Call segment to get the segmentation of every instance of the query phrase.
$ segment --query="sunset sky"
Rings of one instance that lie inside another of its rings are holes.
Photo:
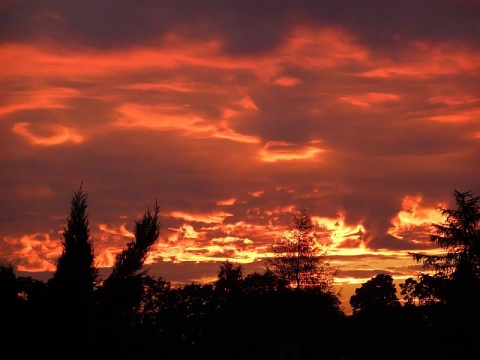
[[[371,1],[210,1],[63,1],[2,1],[0,8],[0,261],[13,263],[18,273],[48,278],[61,251],[61,234],[74,191],[82,184],[88,195],[91,234],[99,267],[106,271],[132,234],[134,221],[157,200],[161,210],[161,235],[148,260],[149,273],[174,283],[207,282],[215,278],[220,264],[227,259],[243,266],[245,274],[262,270],[276,236],[285,230],[293,211],[306,208],[315,223],[319,242],[328,243],[332,267],[338,268],[337,285],[349,289],[344,297],[347,302],[352,288],[380,273],[388,273],[400,282],[422,270],[407,253],[411,251],[437,251],[428,240],[432,222],[442,222],[438,206],[454,207],[453,190],[480,192],[480,1]]]

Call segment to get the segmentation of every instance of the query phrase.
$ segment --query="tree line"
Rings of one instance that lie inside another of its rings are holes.
[[[292,221],[286,230],[275,239],[272,258],[266,261],[263,272],[245,274],[241,265],[226,260],[220,265],[216,280],[210,284],[191,283],[177,288],[161,277],[151,276],[145,268],[144,263],[152,246],[158,239],[161,227],[159,205],[155,202],[134,225],[134,236],[116,257],[112,271],[106,279],[100,279],[94,260],[94,245],[90,235],[86,193],[81,186],[73,195],[70,211],[63,230],[62,252],[57,260],[55,273],[47,282],[16,275],[12,264],[0,265],[0,353],[4,359],[29,359],[38,357],[54,359],[122,359],[152,358],[159,359],[474,359],[480,354],[478,346],[480,311],[480,216],[479,199],[470,192],[454,192],[456,209],[439,208],[447,221],[435,225],[430,239],[446,251],[441,255],[411,253],[412,260],[423,264],[425,272],[400,284],[402,301],[397,296],[397,291],[390,274],[379,274],[361,285],[350,298],[353,314],[347,316],[342,310],[339,294],[333,291],[334,272],[330,266],[326,246],[317,240],[311,218],[306,209],[292,214]]]

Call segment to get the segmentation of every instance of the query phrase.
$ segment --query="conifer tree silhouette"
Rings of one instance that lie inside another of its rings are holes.
[[[93,324],[94,304],[94,292],[98,276],[98,270],[94,262],[94,252],[93,243],[90,237],[89,221],[87,211],[87,194],[83,191],[82,184],[74,194],[71,203],[70,213],[65,223],[63,233],[62,252],[57,261],[56,270],[48,283],[51,295],[51,320],[48,324],[57,343],[51,351],[55,352],[48,357],[76,359],[90,358],[93,351],[94,343],[91,337]]]
[[[142,299],[146,270],[142,270],[145,261],[152,246],[158,238],[161,225],[159,218],[160,209],[156,201],[153,210],[147,209],[142,218],[135,222],[134,233],[134,238],[128,242],[122,252],[117,255],[115,261],[112,272],[109,277],[105,280],[103,287],[104,300],[110,308],[110,312],[125,316],[130,320],[134,313],[135,308],[139,306]]]
[[[445,250],[445,254],[435,255],[416,253],[411,253],[415,262],[422,262],[425,269],[433,269],[437,275],[441,275],[451,281],[446,292],[447,301],[476,303],[480,298],[480,208],[479,203],[480,197],[474,196],[470,191],[462,192],[455,190],[454,195],[457,208],[453,209],[440,207],[440,211],[445,217],[445,223],[433,224],[436,233],[430,235],[430,240]]]
[[[98,275],[98,270],[94,262],[94,250],[93,243],[90,237],[89,221],[87,211],[87,195],[83,190],[81,184],[79,189],[75,192],[71,204],[70,214],[67,219],[63,232],[62,252],[57,261],[57,265],[56,270],[50,282],[55,302],[55,306],[64,306],[77,312],[81,312],[91,305],[93,301],[93,294]]]

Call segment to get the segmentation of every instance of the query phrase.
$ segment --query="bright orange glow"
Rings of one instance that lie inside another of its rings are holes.
[[[407,196],[404,197],[402,205],[402,209],[392,221],[393,226],[389,232],[392,235],[402,240],[407,234],[409,237],[409,241],[413,243],[422,243],[429,244],[428,236],[432,229],[432,223],[443,223],[445,219],[438,210],[439,207],[445,205],[439,205],[434,208],[429,208],[421,207],[422,196]],[[410,238],[414,234],[418,234],[423,238]]]
[[[97,263],[97,266],[101,268],[110,268],[114,266],[115,260],[116,255],[120,253],[123,249],[118,246],[114,246],[100,247],[100,250],[98,246],[97,245],[95,252],[96,250],[96,255],[95,259]]]
[[[17,267],[19,271],[30,271],[34,272],[49,271],[54,271],[56,267],[54,264],[54,260],[61,254],[61,245],[59,241],[52,241],[49,234],[41,233],[36,233],[29,235],[25,235],[20,238],[3,237],[2,241],[8,245],[8,246],[19,250],[15,250],[10,254],[0,254],[3,256],[7,255],[10,258],[19,258],[21,262]]]
[[[195,230],[193,226],[187,224],[183,224],[180,228],[177,229],[171,228],[168,229],[178,233],[178,237],[176,238],[170,238],[170,241],[178,241],[179,239],[183,239],[187,238],[188,239],[192,239],[203,238],[206,233],[207,232],[200,232],[200,233],[196,231]]]

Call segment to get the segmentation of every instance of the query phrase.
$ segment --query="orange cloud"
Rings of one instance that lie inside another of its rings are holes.
[[[122,251],[121,247],[112,246],[100,247],[96,246],[95,250],[97,254],[95,257],[95,260],[99,268],[109,268],[113,267],[115,263],[116,255]]]
[[[301,83],[301,80],[295,77],[282,76],[274,80],[274,83],[277,85],[286,87],[290,87],[295,86]]]
[[[254,242],[253,241],[247,238],[243,238],[230,236],[225,236],[227,237],[217,238],[213,238],[211,241],[212,243],[217,244],[225,244],[236,243],[251,244]]]
[[[448,115],[442,115],[430,116],[428,119],[440,122],[463,122],[468,121],[473,119],[473,116],[469,115],[461,114],[450,114]]]
[[[258,107],[250,96],[245,96],[238,102],[240,105],[246,109],[255,110],[255,111],[259,111]]]
[[[12,128],[13,132],[26,138],[34,145],[45,146],[51,146],[60,145],[69,142],[78,143],[82,143],[84,140],[83,136],[76,133],[72,130],[64,126],[56,124],[48,124],[39,127],[37,124],[36,128],[41,131],[46,131],[54,134],[47,136],[37,135],[33,133],[30,129],[31,125],[29,122],[22,122],[20,123],[16,123]]]
[[[265,162],[287,161],[296,160],[308,160],[315,159],[320,152],[324,151],[316,147],[310,146],[300,146],[281,141],[270,141],[259,151],[260,159]]]
[[[189,93],[195,90],[191,87],[187,87],[186,84],[179,82],[171,82],[167,83],[137,83],[119,86],[118,89],[127,89],[147,91],[163,91],[184,92]]]
[[[331,218],[312,216],[312,222],[318,226],[321,231],[317,233],[321,242],[323,241],[325,245],[329,245],[331,253],[340,253],[344,255],[350,255],[368,252],[362,239],[363,234],[367,231],[361,223],[354,226],[348,225],[345,222],[345,212],[339,211],[336,218]]]
[[[339,97],[339,100],[350,103],[352,105],[363,107],[368,107],[375,104],[379,104],[387,102],[397,101],[401,98],[397,95],[393,94],[383,93],[370,92],[365,94],[359,95],[343,96]]]
[[[421,195],[411,196],[408,195],[404,197],[402,204],[402,209],[392,221],[392,227],[388,233],[402,240],[406,235],[413,242],[417,242],[421,239],[421,242],[428,243],[429,234],[432,230],[432,223],[442,223],[446,220],[437,208],[425,207],[420,206],[422,199]]]
[[[250,195],[253,197],[261,197],[264,193],[265,192],[261,190],[259,191],[249,192],[249,196]]]
[[[387,60],[377,60],[378,65],[373,65],[374,69],[362,72],[360,75],[366,77],[376,77],[380,78],[399,77],[412,77],[423,78],[431,76],[448,75],[458,74],[468,71],[474,71],[480,69],[480,53],[474,50],[460,47],[456,44],[446,42],[441,44],[432,44],[424,42],[415,42],[412,47],[410,59],[400,64]]]
[[[117,110],[122,116],[116,123],[116,125],[127,127],[145,127],[160,130],[183,130],[190,133],[209,132],[214,132],[215,128],[205,120],[180,106],[168,105],[146,105],[131,103],[124,103]]]
[[[62,250],[60,241],[51,240],[50,235],[46,233],[37,233],[29,235],[25,235],[20,238],[8,238],[4,237],[3,241],[16,248],[21,248],[12,252],[9,256],[9,258],[18,258],[20,262],[18,263],[17,268],[20,271],[36,271],[40,272],[45,271],[54,271],[56,267],[54,263],[60,254]]]
[[[326,68],[339,67],[349,63],[359,62],[363,63],[368,60],[368,51],[356,43],[355,38],[338,28],[317,28],[301,26],[294,29],[291,34],[287,39],[285,44],[281,49],[281,54],[296,54],[291,56],[283,56],[285,62],[311,68]]]
[[[280,86],[294,86],[301,80],[283,74],[284,68],[294,65],[305,67],[336,67],[351,61],[366,61],[367,51],[355,43],[354,38],[339,29],[327,28],[318,29],[302,26],[294,29],[283,45],[270,54],[253,56],[233,57],[222,53],[222,45],[220,40],[195,41],[172,33],[164,37],[162,46],[156,49],[138,47],[127,50],[95,51],[89,49],[65,50],[44,45],[37,46],[32,45],[9,44],[1,46],[0,73],[4,76],[18,75],[34,77],[38,79],[49,78],[53,72],[58,77],[75,79],[99,77],[126,72],[133,69],[163,68],[168,69],[189,67],[249,71],[256,75],[259,80],[269,83],[273,77]],[[159,89],[186,92],[190,91],[192,83],[177,82],[156,84],[140,83],[125,86],[132,89],[151,90]],[[296,54],[290,56],[284,54]]]
[[[111,227],[110,227],[106,224],[99,224],[98,226],[100,231],[102,231],[108,234],[117,235],[127,237],[134,237],[134,234],[126,229],[126,223],[122,224],[117,228],[113,226]]]
[[[3,116],[7,114],[22,110],[29,110],[41,108],[51,108],[62,109],[67,108],[66,101],[71,98],[79,96],[80,92],[77,90],[68,88],[48,87],[46,88],[36,84],[33,88],[27,91],[15,92],[5,95],[4,100],[3,98],[4,104],[0,109],[0,116]]]
[[[252,144],[256,144],[261,142],[260,138],[255,136],[245,135],[240,134],[229,128],[225,128],[223,129],[218,129],[214,135],[215,136],[213,137],[226,139],[238,142]]]
[[[154,129],[160,131],[180,131],[187,135],[201,136],[228,139],[233,141],[245,143],[259,143],[260,139],[254,136],[240,134],[228,127],[228,123],[224,121],[216,123],[208,120],[196,114],[189,109],[182,106],[166,105],[145,105],[132,103],[128,103],[120,106],[116,111],[122,115],[115,124],[122,127],[144,127]]]
[[[431,103],[444,103],[448,105],[459,105],[463,104],[474,103],[480,101],[480,98],[471,95],[465,94],[454,94],[450,95],[442,95],[429,97],[428,100]]]
[[[177,241],[180,239],[197,239],[202,238],[205,234],[205,232],[196,232],[192,225],[184,224],[179,228],[178,229],[174,228],[170,228],[168,229],[175,232],[179,235],[176,237],[170,237],[170,241]]]
[[[229,206],[235,204],[236,200],[235,198],[229,198],[231,199],[220,200],[216,202],[217,205],[222,206]]]
[[[178,211],[173,211],[168,215],[176,218],[183,219],[186,221],[193,221],[207,223],[222,223],[226,217],[233,216],[233,214],[221,211],[213,212],[208,214],[200,213],[189,213]]]

